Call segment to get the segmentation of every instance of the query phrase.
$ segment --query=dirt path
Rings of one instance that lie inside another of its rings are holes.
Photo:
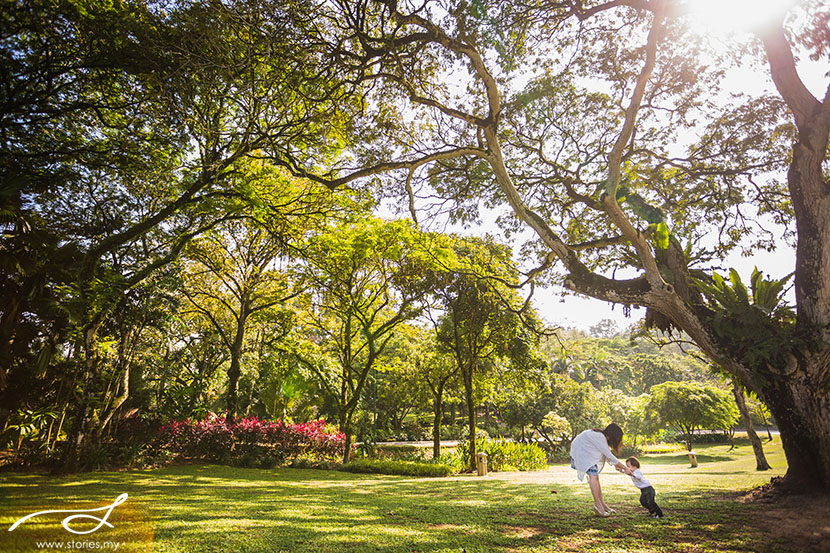
[[[817,494],[798,496],[771,496],[758,489],[737,497],[740,502],[754,504],[760,508],[757,516],[751,523],[763,534],[768,536],[769,540],[787,544],[796,550],[807,553],[830,553],[830,494]]]

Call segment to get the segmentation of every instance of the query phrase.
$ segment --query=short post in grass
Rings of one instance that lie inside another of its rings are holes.
[[[687,453],[691,464],[691,468],[693,468],[698,467],[698,463],[696,455],[696,452],[692,451],[688,451]]]
[[[477,455],[477,472],[478,476],[487,476],[488,472],[488,458],[487,454],[483,452],[479,452]]]

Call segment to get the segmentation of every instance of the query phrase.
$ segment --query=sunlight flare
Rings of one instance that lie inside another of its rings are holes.
[[[727,33],[735,31],[753,31],[780,20],[784,15],[796,2],[795,0],[690,0],[685,4],[691,26],[701,33]]]

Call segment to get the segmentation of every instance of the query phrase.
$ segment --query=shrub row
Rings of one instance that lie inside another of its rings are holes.
[[[509,441],[501,439],[487,441],[483,450],[488,456],[488,467],[494,471],[527,471],[542,470],[547,467],[547,455],[538,445],[531,443],[521,443]]]
[[[680,443],[659,443],[657,444],[646,444],[640,447],[638,450],[644,454],[657,454],[684,451],[686,447]]]
[[[483,432],[479,430],[476,434],[476,445],[477,451],[486,453],[488,457],[488,470],[496,472],[501,471],[523,471],[544,470],[547,466],[547,456],[544,450],[534,443],[525,443],[509,441],[501,437],[492,440]],[[459,443],[454,455],[454,463],[459,470],[463,470],[468,466],[469,450],[469,443],[466,439]]]
[[[363,458],[352,461],[339,467],[339,470],[347,472],[356,473],[386,474],[425,477],[443,477],[448,476],[454,471],[449,465],[438,463],[424,463],[414,462]]]
[[[200,421],[188,420],[171,422],[161,428],[159,439],[160,447],[186,458],[210,460],[226,464],[240,464],[244,466],[261,466],[268,467],[299,457],[307,457],[318,461],[334,459],[342,454],[345,441],[345,434],[328,429],[325,421],[321,420],[298,424],[288,424],[281,421],[274,422],[252,417],[235,420],[229,424],[223,416],[211,415],[205,420]]]

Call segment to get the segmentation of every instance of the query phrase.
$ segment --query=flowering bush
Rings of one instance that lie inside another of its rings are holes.
[[[274,422],[253,417],[238,419],[228,424],[225,417],[212,414],[203,421],[173,421],[162,427],[159,434],[160,446],[184,457],[204,459],[226,463],[236,463],[248,466],[271,466],[289,459],[307,457],[319,461],[337,458],[342,453],[345,442],[345,434],[327,429],[325,421],[321,420],[298,424],[290,424],[279,421]]]

